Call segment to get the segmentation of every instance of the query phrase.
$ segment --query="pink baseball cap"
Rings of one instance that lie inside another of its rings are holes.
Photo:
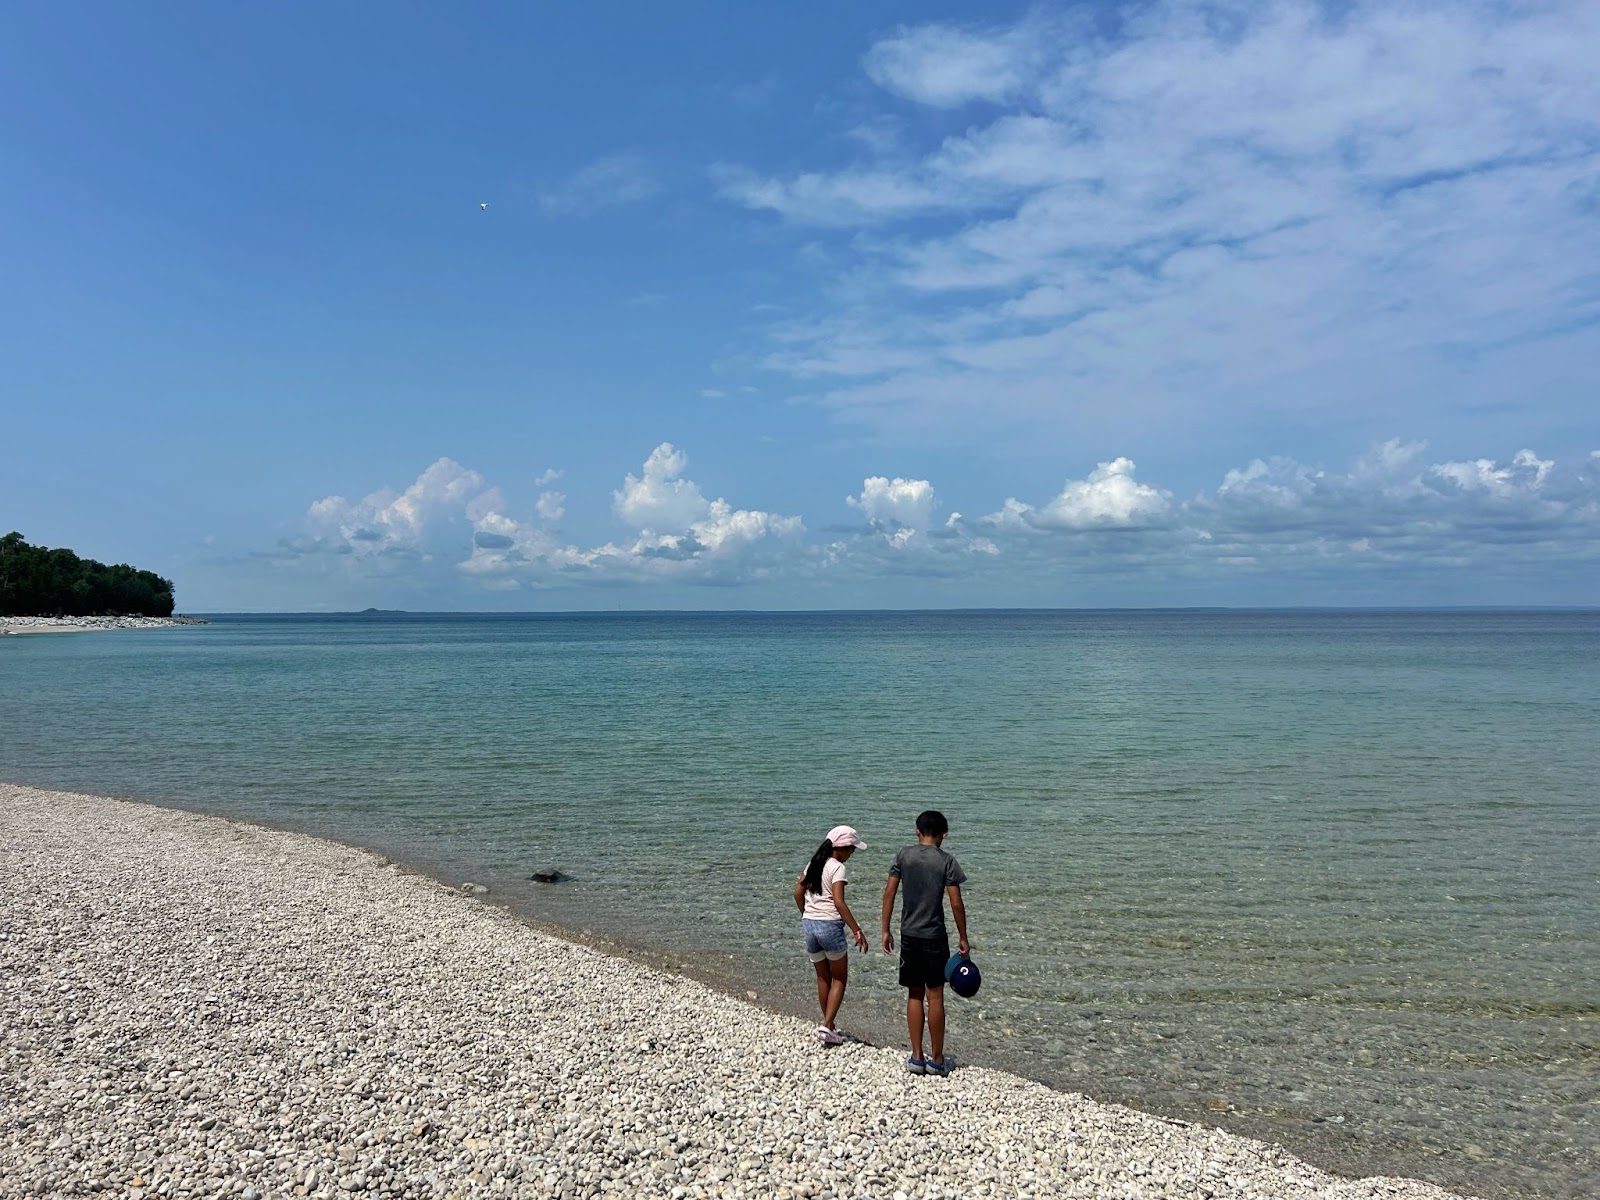
[[[841,825],[833,828],[826,836],[826,840],[832,843],[834,847],[854,847],[865,849],[866,845],[854,828],[847,825]]]

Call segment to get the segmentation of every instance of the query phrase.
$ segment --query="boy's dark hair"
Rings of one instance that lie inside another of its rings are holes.
[[[948,833],[948,823],[944,815],[936,810],[926,810],[919,814],[916,820],[916,828],[919,836],[936,837]]]

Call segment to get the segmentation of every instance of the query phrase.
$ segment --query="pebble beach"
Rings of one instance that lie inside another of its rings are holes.
[[[170,1197],[501,1196],[556,1197],[1251,1197],[1442,1200],[1452,1194],[1415,1180],[1334,1177],[1269,1144],[1096,1102],[985,1068],[960,1067],[947,1079],[907,1076],[901,1050],[857,1043],[821,1048],[808,1024],[682,978],[537,931],[483,897],[419,876],[364,850],[215,817],[96,797],[0,784],[0,1021],[5,1037],[0,1093],[0,1195]]]
[[[87,632],[134,629],[162,629],[208,623],[202,619],[192,617],[92,616],[78,617],[0,616],[0,635]]]

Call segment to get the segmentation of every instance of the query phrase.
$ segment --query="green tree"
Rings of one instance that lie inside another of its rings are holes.
[[[13,531],[0,538],[0,616],[78,616],[115,615],[170,616],[174,608],[174,584],[151,571],[138,569],[126,564],[106,565],[92,559],[83,559],[70,550],[29,545],[20,533]]]

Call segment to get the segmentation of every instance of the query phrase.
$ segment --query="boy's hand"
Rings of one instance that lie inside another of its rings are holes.
[[[960,955],[965,958],[970,956],[970,949],[968,939],[964,936],[959,938],[958,946]]]
[[[891,932],[886,929],[883,934],[882,939],[882,945],[883,951],[886,955],[894,953],[894,940]]]

